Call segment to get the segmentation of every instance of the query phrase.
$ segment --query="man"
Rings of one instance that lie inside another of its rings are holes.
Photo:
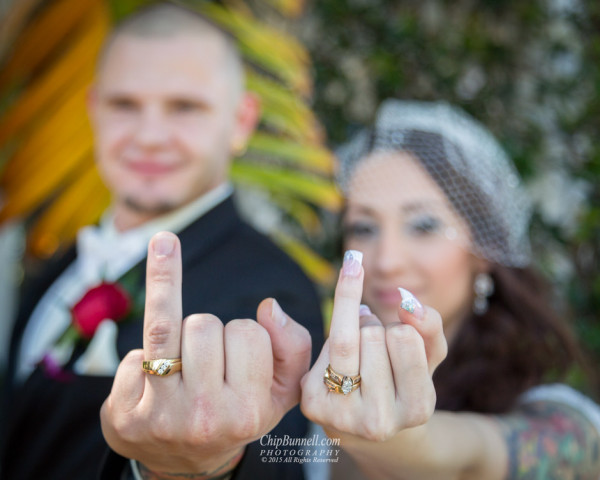
[[[192,313],[209,311],[224,322],[239,318],[254,318],[260,300],[275,296],[285,310],[308,329],[318,352],[323,336],[315,290],[293,262],[265,238],[242,222],[235,210],[227,177],[232,154],[242,151],[258,120],[258,106],[254,97],[244,91],[242,66],[234,45],[224,33],[194,13],[172,5],[159,5],[142,11],[115,30],[100,56],[96,82],[89,95],[89,109],[94,132],[97,166],[112,195],[113,203],[98,227],[88,227],[79,234],[77,247],[55,261],[25,287],[13,338],[9,371],[10,401],[4,411],[8,426],[2,448],[2,478],[94,479],[107,447],[100,430],[99,409],[109,394],[119,360],[146,341],[160,345],[165,336],[161,319],[143,336],[142,308],[148,240],[159,230],[176,231],[182,244],[171,247],[182,255],[180,320]],[[129,317],[117,325],[114,321],[102,321],[89,344],[81,340],[82,325],[73,329],[68,325],[87,293],[103,282],[113,282],[131,292]],[[262,464],[256,443],[246,446],[259,429],[236,444],[236,457],[230,459],[238,477],[301,477],[300,464]],[[263,358],[269,346],[260,325],[237,321],[225,329],[228,338],[246,337],[245,329],[263,339],[256,344],[257,358]],[[298,343],[273,341],[273,381],[278,383],[276,350],[283,345],[287,352],[305,356],[307,338],[293,322]],[[279,434],[300,437],[306,433],[306,423],[296,407],[278,424]],[[297,392],[289,395],[282,410],[269,421],[272,427],[296,400]],[[260,316],[276,318],[278,307],[269,300]],[[238,411],[240,424],[247,426],[254,412]],[[122,472],[127,463],[114,461],[114,455],[107,468]],[[222,473],[203,459],[192,466],[211,468],[211,473]],[[214,450],[213,460],[225,458],[229,452]],[[189,380],[195,368],[191,364],[182,373]],[[111,393],[111,403],[119,405],[119,391]],[[228,367],[227,373],[233,375],[242,367]],[[207,359],[215,353],[204,343]],[[173,378],[154,378],[148,381],[169,381]],[[239,382],[251,381],[253,372]],[[133,465],[149,474],[144,465]],[[155,426],[162,427],[159,414]]]

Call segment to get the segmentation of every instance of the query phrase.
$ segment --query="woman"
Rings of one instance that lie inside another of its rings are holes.
[[[338,285],[329,340],[316,364],[303,381],[302,410],[311,420],[324,426],[330,436],[340,436],[342,446],[371,478],[447,479],[600,478],[600,408],[584,396],[562,384],[541,385],[562,379],[579,361],[578,347],[563,320],[556,317],[529,265],[528,223],[529,209],[513,167],[493,137],[469,116],[447,105],[389,100],[382,105],[372,132],[361,134],[341,151],[341,185],[348,199],[343,221],[345,248],[364,253],[363,307],[358,307],[363,271],[355,259],[361,254],[347,254]],[[444,334],[449,346],[447,360],[436,370],[446,353]],[[434,306],[443,320],[443,329],[437,312],[421,304]],[[437,393],[436,411],[432,414]]]

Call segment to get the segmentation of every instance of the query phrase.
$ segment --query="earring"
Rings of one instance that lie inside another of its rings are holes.
[[[232,149],[232,152],[233,156],[238,158],[244,156],[247,150],[247,143],[244,141],[236,141]]]
[[[475,296],[473,304],[473,312],[477,315],[482,315],[487,312],[489,306],[488,301],[488,297],[494,292],[494,282],[491,276],[487,273],[480,273],[476,275],[473,288],[474,288]]]

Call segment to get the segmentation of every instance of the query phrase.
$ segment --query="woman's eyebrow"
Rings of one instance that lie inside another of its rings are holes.
[[[409,202],[402,204],[400,208],[403,212],[407,212],[409,213],[417,211],[432,210],[437,210],[446,209],[446,205],[442,201],[435,199],[425,199],[423,200],[418,200]]]

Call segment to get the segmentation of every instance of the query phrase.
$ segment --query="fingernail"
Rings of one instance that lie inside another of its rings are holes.
[[[411,292],[401,287],[397,289],[400,291],[402,299],[401,308],[416,316],[418,318],[423,318],[424,313],[424,309],[422,305]]]
[[[170,255],[173,251],[175,246],[175,241],[172,235],[165,232],[156,234],[153,240],[153,248],[155,256],[166,256]]]
[[[372,313],[368,305],[362,304],[361,304],[359,308],[359,314],[360,316],[367,315],[371,315]]]
[[[281,327],[285,326],[287,322],[287,317],[276,300],[274,299],[273,298],[272,307],[272,319],[276,321]]]
[[[345,252],[343,263],[343,267],[342,270],[344,275],[349,276],[357,276],[360,274],[363,256],[362,252],[354,250],[349,250]]]

